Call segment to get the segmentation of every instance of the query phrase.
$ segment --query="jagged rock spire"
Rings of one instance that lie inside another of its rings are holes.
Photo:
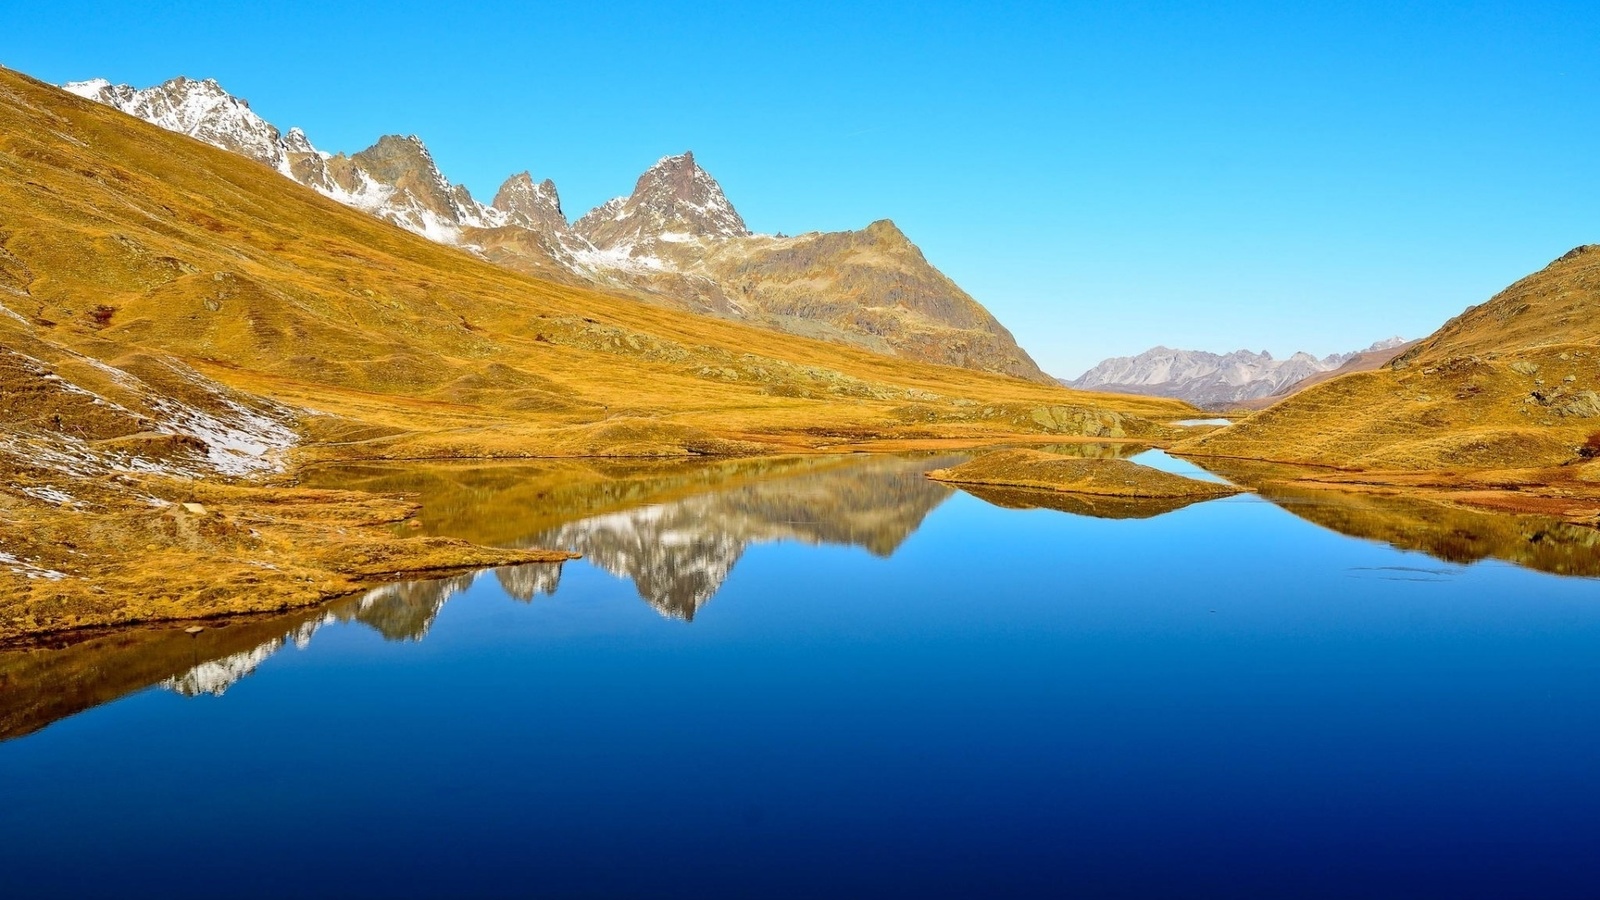
[[[671,241],[687,238],[728,238],[748,235],[749,231],[742,218],[727,199],[719,183],[698,166],[691,151],[661,159],[641,175],[630,197],[613,199],[580,219],[574,227],[578,233],[602,249],[646,246],[657,241]]]

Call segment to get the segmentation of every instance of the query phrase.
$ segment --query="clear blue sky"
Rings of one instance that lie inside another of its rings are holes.
[[[995,312],[1050,372],[1073,376],[1103,356],[1133,353],[1158,343],[1199,349],[1346,350],[1396,333],[1415,337],[1577,244],[1600,241],[1600,11],[1591,3],[1403,3],[1218,3],[531,4],[125,3],[18,4],[5,14],[0,63],[52,82],[100,76],[145,86],[178,74],[216,78],[279,126],[301,125],[323,149],[357,151],[384,133],[418,133],[449,175],[486,199],[507,174],[525,169],[557,181],[569,216],[629,189],[639,172],[661,155],[692,149],[757,231],[855,228],[892,217],[935,263]]]

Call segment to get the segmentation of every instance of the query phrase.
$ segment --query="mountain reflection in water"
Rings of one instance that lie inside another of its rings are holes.
[[[356,621],[372,628],[388,640],[421,640],[446,602],[475,581],[474,574],[445,579],[390,585],[318,609],[268,617],[252,617],[216,623],[193,636],[178,626],[130,629],[74,642],[0,651],[0,741],[29,734],[57,720],[155,685],[187,697],[220,696],[286,646],[305,648],[320,629],[329,625]],[[533,577],[554,585],[555,565],[519,567],[546,571]]]
[[[633,582],[644,600],[664,615],[689,620],[715,595],[749,545],[788,540],[814,545],[832,544],[856,546],[887,558],[952,491],[924,477],[925,472],[953,462],[951,457],[918,460],[876,458],[835,470],[759,481],[665,503],[582,519],[531,534],[520,545],[574,550],[598,568]]]
[[[952,491],[923,477],[924,472],[959,461],[963,456],[894,457],[853,455],[766,458],[711,462],[612,460],[568,460],[493,466],[366,466],[321,470],[307,479],[309,484],[420,493],[425,531],[498,546],[570,549],[582,554],[589,563],[634,583],[643,599],[664,615],[689,620],[717,592],[748,545],[786,540],[861,547],[878,556],[889,556]],[[521,600],[555,590],[554,575],[501,575],[506,590]],[[1118,453],[1108,445],[1078,445],[1076,453]]]
[[[559,490],[551,481],[575,475],[574,466],[504,467],[383,471],[376,466],[362,469],[362,486],[374,489],[421,489],[425,511],[475,509],[468,521],[501,530],[501,545],[574,548],[599,569],[634,582],[642,598],[663,615],[688,621],[714,596],[749,545],[777,541],[857,546],[887,558],[952,491],[922,475],[962,457],[918,457],[817,457],[690,466],[589,463],[576,483],[593,490]],[[71,644],[0,652],[0,740],[26,735],[58,719],[156,684],[186,696],[221,695],[289,644],[304,648],[321,627],[344,622],[364,623],[389,641],[421,641],[446,603],[485,573],[469,573],[449,578],[385,585],[316,611],[218,624],[192,637],[176,626],[120,632]],[[505,594],[523,603],[555,592],[560,584],[561,564],[535,564],[491,570]],[[561,515],[624,506],[560,522]],[[526,525],[507,540],[506,526]],[[629,504],[652,499],[664,501],[626,509]]]
[[[580,551],[586,564],[633,583],[640,597],[664,617],[690,622],[716,594],[749,547],[776,541],[854,546],[882,558],[892,554],[954,490],[924,477],[926,471],[959,462],[960,456],[906,458],[861,455],[694,463],[566,461],[535,466],[362,467],[321,473],[316,483],[420,492],[428,531],[507,546],[558,547]],[[0,652],[0,741],[25,735],[65,717],[155,685],[184,696],[221,695],[289,645],[305,648],[321,628],[358,622],[390,641],[420,641],[429,633],[445,604],[489,573],[481,572],[434,580],[391,584],[314,610],[216,623],[191,636],[178,626],[136,629]],[[1285,485],[1256,468],[1206,461],[1206,466],[1302,519],[1333,531],[1423,553],[1459,565],[1492,558],[1555,575],[1600,576],[1600,531],[1541,517],[1488,514],[1414,498],[1350,493]],[[1056,496],[977,489],[972,494],[1006,508],[1046,508],[1097,519],[1138,519],[1162,515],[1186,504]],[[563,573],[560,563],[492,569],[502,593],[523,603],[556,593]],[[1391,567],[1357,574],[1438,582],[1460,570]],[[1062,449],[1076,454],[1122,455],[1128,448],[1067,444]],[[1247,496],[1219,502],[1261,502]]]

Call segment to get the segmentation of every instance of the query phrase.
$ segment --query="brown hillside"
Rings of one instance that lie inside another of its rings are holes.
[[[1382,369],[1338,378],[1312,387],[1237,423],[1180,444],[1175,448],[1184,453],[1284,461],[1367,470],[1485,470],[1586,464],[1600,438],[1600,311],[1600,245],[1577,249],[1452,320]]]

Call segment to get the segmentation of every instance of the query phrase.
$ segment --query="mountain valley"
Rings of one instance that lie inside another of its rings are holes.
[[[1078,392],[1027,379],[886,355],[854,344],[795,336],[491,264],[480,253],[430,240],[263,168],[262,161],[209,145],[7,70],[0,76],[0,341],[5,402],[0,405],[0,520],[4,525],[0,638],[130,622],[276,610],[318,602],[395,575],[565,558],[566,552],[488,548],[407,531],[418,510],[406,496],[297,488],[297,473],[310,463],[362,459],[740,455],[816,450],[888,439],[941,443],[1076,438],[1128,440],[1178,435],[1168,423],[1194,413],[1178,401]],[[321,173],[352,196],[387,197],[385,208],[419,228],[506,229],[487,218],[473,226],[449,211],[476,209],[442,180],[412,178],[421,145],[399,138],[347,159],[300,154],[286,138],[283,165]],[[852,260],[898,248],[909,266],[921,257],[887,225],[852,235],[792,239],[797,256],[774,255],[763,278],[778,303],[799,266],[836,259],[842,284],[883,275],[878,262],[856,270]],[[554,198],[526,178],[501,194],[505,214],[536,223]],[[616,251],[656,226],[601,228],[592,221],[583,227]],[[664,176],[674,192],[685,177],[710,190],[687,157]],[[189,106],[168,103],[162,115],[189,115]],[[691,216],[699,194],[673,215]]]

